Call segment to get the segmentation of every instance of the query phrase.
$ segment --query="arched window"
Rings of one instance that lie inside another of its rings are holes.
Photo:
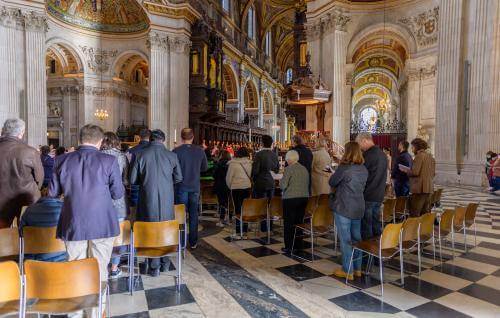
[[[265,40],[265,54],[269,57],[271,57],[271,51],[272,39],[272,35],[271,31],[269,31],[266,33]]]
[[[253,5],[252,7],[250,7],[248,11],[247,22],[247,33],[249,38],[254,39],[255,39],[255,26],[256,28],[255,21],[255,13]]]
[[[225,12],[230,12],[230,0],[222,0],[222,7]]]
[[[288,68],[286,72],[286,83],[289,84],[292,82],[293,78],[293,72],[292,68]]]

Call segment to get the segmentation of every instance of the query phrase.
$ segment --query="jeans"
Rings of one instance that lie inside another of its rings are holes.
[[[492,185],[493,191],[497,191],[500,190],[500,177],[492,177]],[[499,158],[498,160],[500,160]]]
[[[396,196],[397,197],[408,196],[409,194],[409,181],[400,181],[394,180],[394,189]]]
[[[176,204],[185,204],[188,213],[189,233],[189,244],[192,248],[197,244],[198,238],[198,224],[199,204],[200,192],[193,192],[183,191],[178,189],[176,190],[175,201]]]
[[[350,219],[341,215],[337,213],[334,213],[336,227],[337,229],[340,242],[340,247],[342,255],[342,268],[345,273],[348,273],[349,269],[349,265],[351,257],[353,250],[352,245],[360,241],[361,241],[361,220],[357,219]],[[362,254],[359,250],[356,250],[353,257],[353,264],[351,268],[351,275],[353,270],[357,271],[361,270]]]
[[[168,257],[162,257],[160,258],[155,258],[153,259],[149,258],[148,261],[148,266],[150,271],[154,271],[161,268],[159,267],[162,266],[163,266],[167,268],[168,270],[170,263],[170,261]]]
[[[365,201],[365,210],[363,218],[361,224],[361,232],[363,240],[369,239],[373,237],[380,236],[382,232],[382,225],[380,219],[380,214],[381,202],[375,202]]]
[[[216,193],[218,201],[219,216],[221,221],[225,219],[226,212],[228,211],[229,205],[229,194],[231,193],[229,191],[221,190]],[[232,218],[232,214],[230,212],[229,216],[229,220],[230,222]]]

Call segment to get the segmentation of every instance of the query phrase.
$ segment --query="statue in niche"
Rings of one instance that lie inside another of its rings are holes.
[[[427,142],[429,141],[430,137],[428,133],[426,128],[425,128],[420,124],[419,124],[417,132],[417,137],[422,139]]]
[[[59,106],[55,103],[48,103],[48,113],[49,117],[61,117],[61,110]]]

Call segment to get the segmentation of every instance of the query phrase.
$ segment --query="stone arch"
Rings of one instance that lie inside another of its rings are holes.
[[[239,92],[236,73],[230,64],[225,63],[224,65],[223,63],[223,88],[226,93],[228,102],[237,102],[239,97]]]
[[[263,113],[267,115],[273,114],[273,102],[271,94],[268,90],[264,93],[263,100]]]
[[[258,99],[258,95],[256,85],[253,80],[248,80],[245,87],[244,94],[244,101],[245,109],[258,109],[259,104]]]
[[[62,68],[62,73],[84,73],[85,67],[83,55],[79,50],[66,40],[59,38],[54,37],[46,41],[46,51],[51,54],[58,58]]]

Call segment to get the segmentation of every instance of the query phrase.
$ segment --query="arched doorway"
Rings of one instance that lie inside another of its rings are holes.
[[[224,63],[222,75],[223,75],[222,87],[225,93],[226,100],[225,103],[225,110],[227,115],[227,119],[233,121],[238,122],[238,87],[235,75],[230,65]]]
[[[253,127],[258,127],[258,114],[259,110],[258,105],[258,99],[257,90],[255,84],[250,79],[245,86],[244,95],[244,104],[245,120]]]

